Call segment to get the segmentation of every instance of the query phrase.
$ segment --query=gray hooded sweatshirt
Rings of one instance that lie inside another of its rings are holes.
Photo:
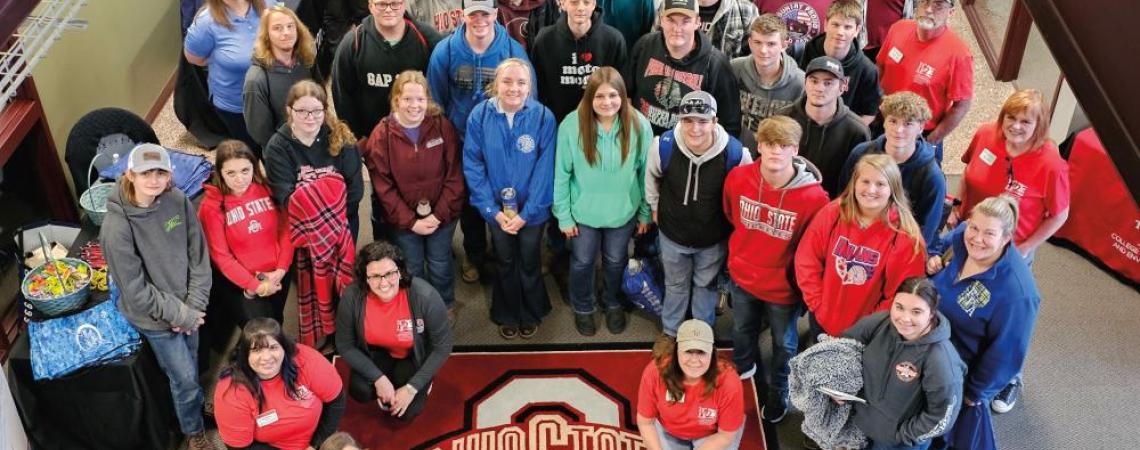
[[[739,138],[745,147],[756,150],[755,132],[763,119],[776,114],[780,109],[795,103],[804,94],[804,73],[790,55],[783,53],[780,76],[774,84],[764,85],[751,55],[735,58],[729,62],[740,92],[741,120],[742,127]]]
[[[172,189],[162,194],[147,208],[137,207],[121,197],[120,189],[115,188],[108,198],[107,213],[99,236],[109,272],[121,293],[117,308],[133,326],[147,330],[168,330],[174,327],[190,329],[195,327],[197,319],[203,316],[208,303],[212,279],[206,242],[193,205],[179,189]]]

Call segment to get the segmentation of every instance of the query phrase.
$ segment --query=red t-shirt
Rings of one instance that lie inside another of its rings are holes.
[[[826,11],[833,0],[753,0],[761,14],[772,13],[782,18],[789,28],[789,37],[792,42],[801,42],[805,43],[825,31],[826,19]]]
[[[743,389],[739,376],[730,364],[722,363],[719,359],[713,362],[718,364],[720,373],[717,378],[717,387],[711,396],[705,398],[703,381],[691,386],[685,386],[684,397],[680,402],[671,402],[667,400],[666,384],[659,374],[654,361],[650,362],[643,371],[639,388],[637,414],[647,418],[656,418],[670,435],[680,438],[690,440],[706,437],[722,430],[735,432],[744,425],[744,410]]]
[[[952,102],[971,99],[973,95],[973,68],[972,55],[968,48],[954,32],[948,29],[940,36],[930,41],[920,42],[917,37],[915,20],[901,20],[892,25],[882,44],[876,62],[880,72],[880,81],[884,96],[905,90],[914,92],[925,99],[932,112],[932,118],[924,125],[926,130],[933,129],[941,120]]]
[[[323,404],[332,401],[341,393],[342,381],[332,365],[318,351],[298,343],[294,361],[298,368],[297,388],[300,399],[290,399],[286,393],[284,381],[280,376],[260,382],[266,404],[259,411],[257,399],[245,388],[240,386],[230,387],[233,379],[229,377],[219,380],[214,393],[215,411],[219,432],[225,444],[232,447],[247,447],[255,441],[271,445],[282,450],[303,450],[308,447],[323,409]]]
[[[1013,238],[1014,244],[1019,244],[1035,232],[1046,218],[1056,216],[1070,206],[1070,183],[1067,163],[1062,159],[1056,146],[1048,140],[1042,147],[1024,153],[1016,157],[1009,158],[1003,134],[996,123],[988,123],[979,128],[961,159],[967,165],[964,174],[964,190],[960,195],[962,202],[959,216],[964,217],[976,204],[989,197],[1007,193],[1018,199],[1019,218]],[[1010,169],[1012,163],[1012,178]]]
[[[413,321],[407,296],[406,290],[400,289],[395,298],[388,302],[383,301],[373,293],[369,292],[366,302],[363,320],[365,339],[368,345],[386,349],[393,358],[400,359],[406,358],[414,344],[414,334]]]

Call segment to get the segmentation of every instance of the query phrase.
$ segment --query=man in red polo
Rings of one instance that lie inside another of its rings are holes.
[[[931,109],[932,117],[924,126],[924,134],[928,142],[935,146],[936,158],[941,164],[943,141],[959,124],[969,109],[973,95],[972,56],[967,46],[947,25],[954,11],[954,0],[915,0],[915,20],[900,20],[890,28],[876,59],[880,74],[880,81],[884,96],[903,90],[912,91],[924,98]]]

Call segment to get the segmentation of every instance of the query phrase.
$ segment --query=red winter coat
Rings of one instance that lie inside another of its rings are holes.
[[[724,210],[734,229],[729,239],[728,267],[731,278],[744,290],[761,300],[777,304],[790,305],[799,301],[800,295],[794,285],[792,262],[796,247],[812,218],[828,201],[828,196],[821,186],[818,171],[804,159],[796,158],[797,174],[786,188],[778,188],[763,181],[760,171],[760,162],[734,168],[726,178],[724,190]]]
[[[199,207],[198,216],[206,236],[211,262],[230,282],[248,291],[255,291],[260,283],[256,278],[257,273],[289,268],[292,264],[294,249],[289,237],[286,210],[277,208],[273,203],[270,189],[266,186],[252,183],[242,196],[223,195],[218,187],[211,184],[204,184],[205,196]]]
[[[363,154],[365,164],[369,171],[374,190],[383,208],[384,221],[405,230],[411,229],[417,218],[415,210],[420,199],[427,199],[432,206],[432,213],[444,224],[456,219],[465,200],[465,193],[460,140],[452,124],[441,115],[426,117],[420,126],[419,139],[414,144],[392,114],[379,122],[371,134]]]
[[[795,258],[796,276],[806,304],[818,322],[829,335],[837,336],[861,318],[878,310],[886,310],[902,281],[910,277],[924,275],[924,261],[925,251],[921,246],[915,252],[915,239],[903,232],[897,231],[880,220],[863,229],[857,223],[841,221],[839,217],[839,198],[825,205],[817,214],[802,239]],[[891,221],[897,223],[897,212],[893,208],[889,215]]]

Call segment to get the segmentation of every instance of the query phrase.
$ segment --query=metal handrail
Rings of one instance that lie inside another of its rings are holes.
[[[25,79],[31,76],[31,72],[65,30],[84,30],[87,25],[86,21],[74,19],[79,9],[86,5],[87,0],[45,0],[26,18],[12,35],[14,39],[11,46],[0,53],[0,109],[9,102]]]

